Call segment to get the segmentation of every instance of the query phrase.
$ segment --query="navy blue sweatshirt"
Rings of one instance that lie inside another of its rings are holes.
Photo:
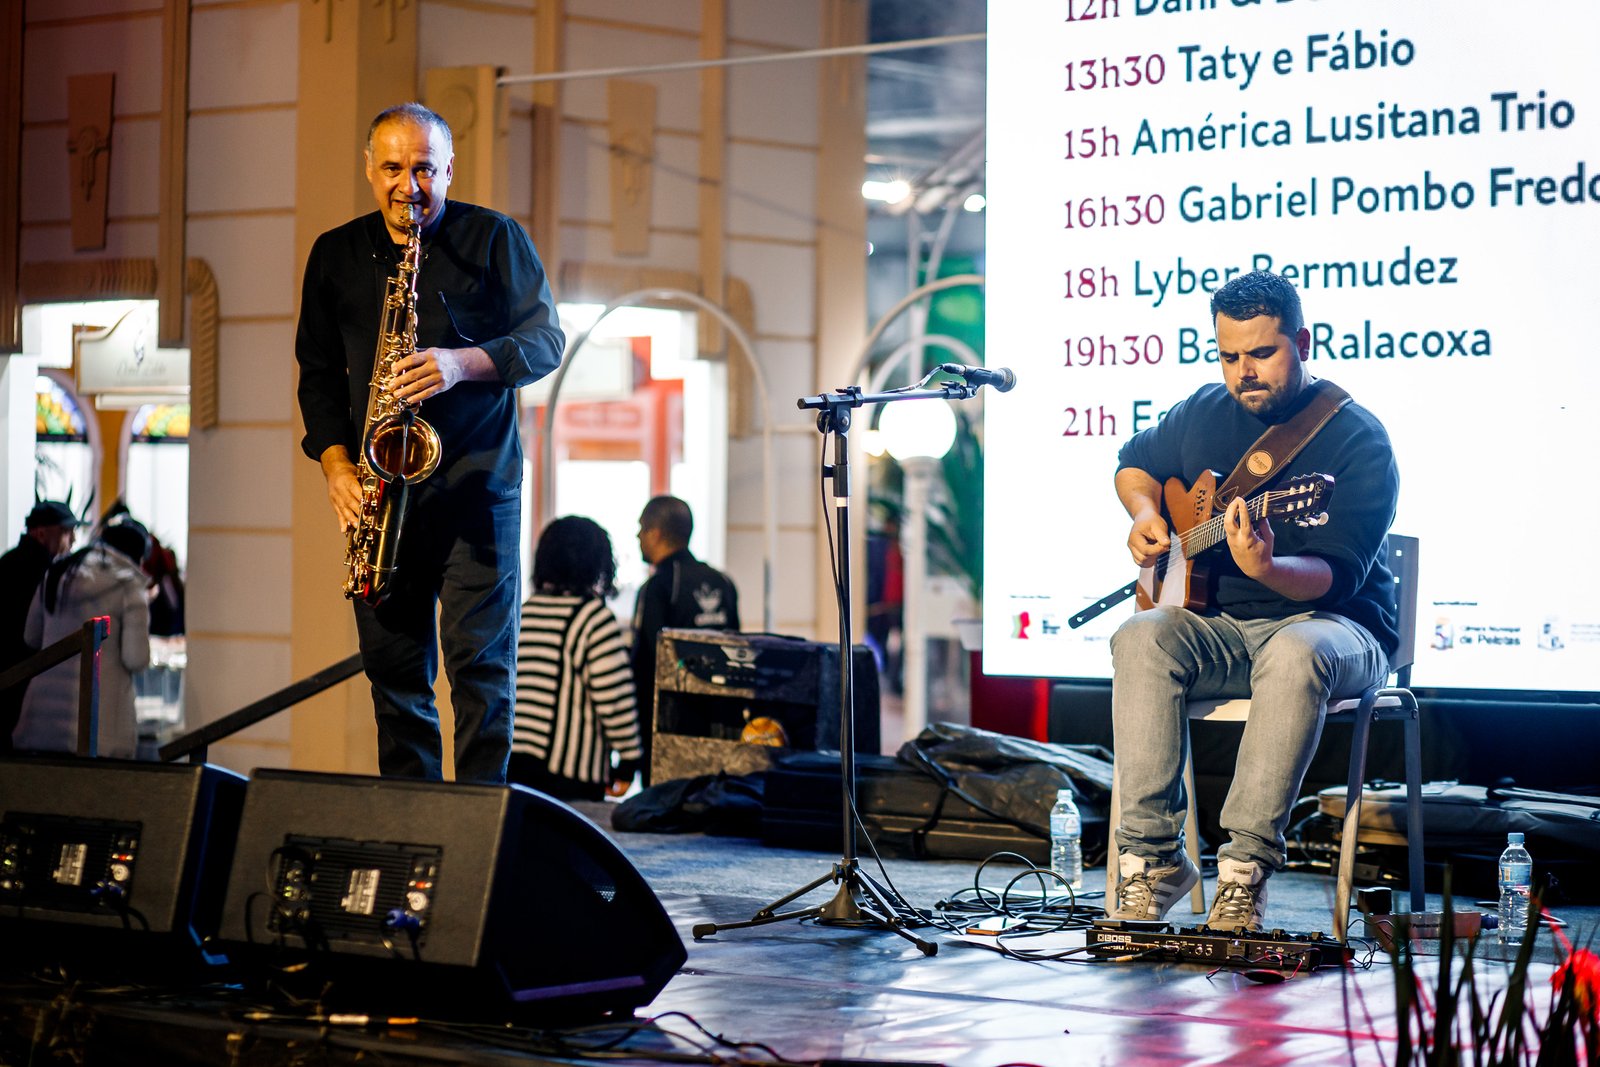
[[[1283,516],[1272,520],[1275,556],[1313,555],[1329,563],[1333,581],[1326,595],[1312,601],[1293,601],[1242,574],[1223,543],[1204,556],[1204,564],[1215,580],[1213,608],[1238,618],[1281,618],[1314,609],[1340,613],[1367,628],[1389,655],[1398,645],[1398,615],[1384,541],[1396,512],[1398,475],[1389,438],[1381,423],[1366,409],[1353,402],[1346,404],[1301,451],[1278,478],[1250,494],[1281,486],[1297,474],[1320,473],[1334,477],[1334,490],[1327,506],[1328,524],[1304,529]],[[1119,451],[1119,469],[1136,467],[1162,482],[1177,476],[1187,488],[1207,469],[1225,477],[1269,424],[1245,410],[1221,383],[1211,383],[1173,407],[1158,424],[1135,435]],[[1309,389],[1277,421],[1289,419],[1312,397]]]

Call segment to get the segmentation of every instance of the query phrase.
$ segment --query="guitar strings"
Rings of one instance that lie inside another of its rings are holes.
[[[1225,538],[1224,530],[1225,516],[1214,516],[1179,536],[1178,541],[1168,553],[1169,558],[1174,550],[1181,552],[1180,558],[1192,558],[1192,555],[1209,548]],[[1279,498],[1305,495],[1304,490],[1291,490],[1268,491],[1246,501],[1247,512],[1254,519],[1258,520],[1266,515],[1269,502]]]

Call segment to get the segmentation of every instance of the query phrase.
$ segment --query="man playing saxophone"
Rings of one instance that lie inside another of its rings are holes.
[[[503,782],[510,748],[519,603],[520,493],[522,462],[514,390],[557,368],[564,345],[545,271],[529,238],[518,222],[486,208],[445,199],[453,173],[452,135],[443,118],[419,104],[407,102],[379,113],[369,128],[364,167],[379,209],[320,235],[307,260],[296,341],[305,453],[321,463],[333,511],[346,534],[371,521],[371,472],[365,460],[370,387],[385,386],[405,416],[404,433],[419,427],[437,435],[438,467],[407,485],[394,568],[380,594],[351,589],[361,650],[374,698],[380,769],[384,775],[441,778],[442,742],[432,688],[442,653],[455,715],[455,770],[457,781]],[[395,337],[380,338],[392,317],[384,311],[399,275],[415,285],[401,348],[384,383],[378,355]]]

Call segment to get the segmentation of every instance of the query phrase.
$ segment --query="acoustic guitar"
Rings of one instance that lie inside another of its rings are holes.
[[[1217,472],[1206,471],[1187,489],[1179,478],[1168,479],[1163,488],[1163,515],[1168,525],[1171,543],[1167,552],[1140,570],[1138,578],[1070,618],[1067,625],[1075,629],[1131,596],[1136,597],[1136,610],[1145,610],[1159,604],[1172,604],[1200,612],[1209,606],[1209,583],[1203,562],[1196,559],[1226,539],[1223,514],[1218,511],[1216,499]],[[1282,488],[1265,491],[1245,501],[1250,518],[1290,516],[1298,526],[1324,525],[1328,517],[1325,508],[1334,488],[1334,477],[1315,473],[1293,476]]]

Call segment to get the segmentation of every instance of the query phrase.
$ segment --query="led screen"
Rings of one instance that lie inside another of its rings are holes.
[[[1395,530],[1422,539],[1416,685],[1468,689],[1600,690],[1600,575],[1583,565],[1600,502],[1583,486],[1600,436],[1600,360],[1589,323],[1600,298],[1600,14],[1592,0],[1556,0],[1521,8],[1470,0],[1394,3],[1390,0],[997,0],[989,6],[987,361],[1015,369],[1019,386],[987,400],[984,658],[988,673],[1066,677],[1109,677],[1108,640],[1131,601],[1076,629],[1069,618],[1134,577],[1125,544],[1129,523],[1111,488],[1118,447],[1202,383],[1218,379],[1208,295],[1231,274],[1263,266],[1287,274],[1299,287],[1312,340],[1311,372],[1340,383],[1387,424],[1403,484]]]

